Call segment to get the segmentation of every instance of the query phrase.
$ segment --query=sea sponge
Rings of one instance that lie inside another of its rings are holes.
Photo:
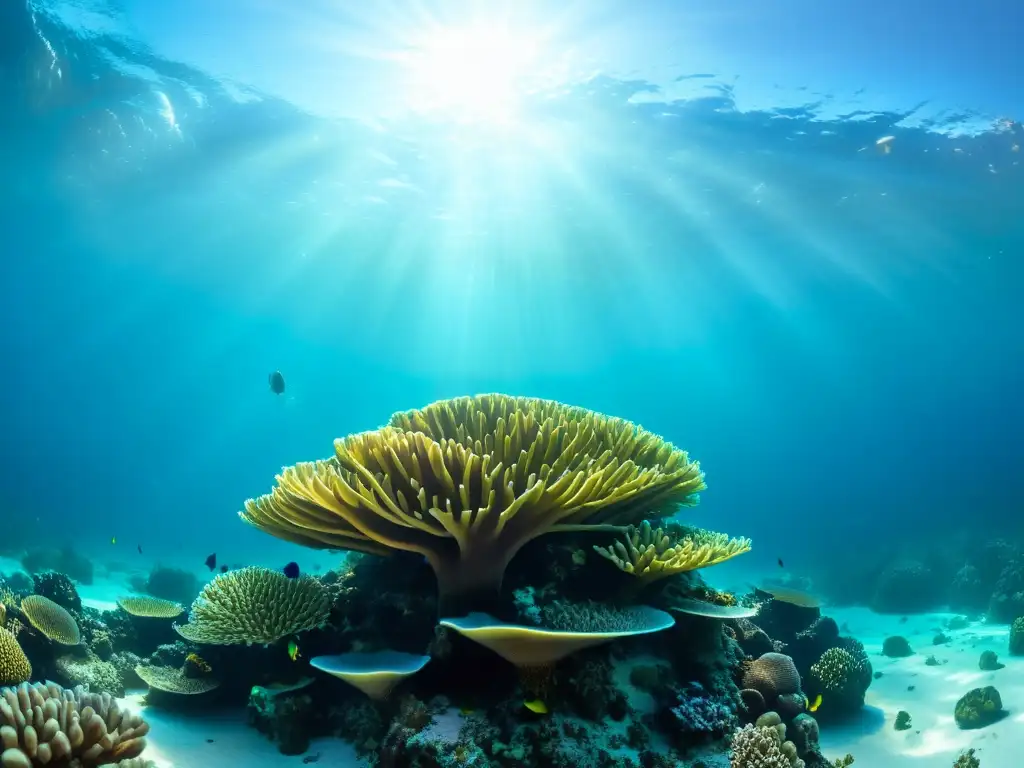
[[[271,494],[247,501],[241,519],[275,536],[311,547],[356,550],[380,555],[402,549],[424,555],[438,578],[442,615],[454,615],[487,606],[497,593],[507,564],[526,542],[556,530],[619,530],[613,527],[673,513],[680,504],[695,504],[705,486],[699,465],[670,443],[630,422],[552,401],[491,394],[440,401],[420,410],[394,414],[388,427],[335,440],[335,457],[283,469]]]
[[[136,595],[117,598],[117,604],[127,613],[134,617],[174,619],[185,611],[184,606],[177,602],[149,596]]]
[[[793,659],[785,654],[772,652],[764,654],[750,664],[743,678],[743,688],[758,690],[763,696],[769,707],[779,695],[798,693],[800,689],[800,676]]]
[[[178,633],[187,640],[198,643],[223,645],[240,644],[270,644],[286,636],[321,626],[328,618],[331,602],[329,593],[319,580],[308,576],[292,579],[278,571],[257,567],[247,567],[220,574],[207,584],[192,606],[187,625],[174,625]]]
[[[49,598],[38,595],[31,595],[24,598],[21,603],[21,610],[32,626],[49,639],[55,642],[66,645],[78,645],[81,641],[81,634],[77,623],[73,616],[65,609]]]
[[[607,548],[595,545],[594,550],[611,561],[622,570],[637,577],[641,583],[647,583],[676,574],[711,566],[725,561],[751,550],[751,541],[745,538],[731,539],[725,534],[703,531],[680,538],[673,537],[661,528],[653,529],[648,521],[643,521],[640,526],[628,526],[624,539]]]
[[[28,659],[14,635],[4,627],[0,627],[0,684],[7,685],[20,683],[29,679],[32,673],[32,667]]]
[[[29,768],[46,765],[91,768],[137,758],[147,745],[144,738],[150,727],[141,717],[122,709],[109,695],[88,693],[81,688],[63,689],[54,683],[29,685],[24,683],[14,688],[0,689],[0,744],[4,749],[0,761],[3,768]]]

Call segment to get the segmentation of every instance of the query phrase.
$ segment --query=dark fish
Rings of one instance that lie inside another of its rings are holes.
[[[275,371],[269,375],[269,385],[272,392],[278,395],[282,394],[285,390],[285,383],[284,378],[280,371]]]
[[[215,571],[217,564],[217,560],[216,553],[212,553],[207,557],[205,561],[205,565],[209,568],[210,571]]]
[[[221,565],[219,569],[221,573],[226,573],[229,569],[227,565]]]
[[[322,568],[321,564],[317,563],[316,562],[313,566],[313,570],[317,572],[319,572]]]
[[[781,568],[785,568],[784,563],[781,557],[777,559],[778,565]]]
[[[292,561],[285,565],[282,570],[284,574],[290,579],[298,578],[300,574],[300,568],[296,562]]]
[[[318,762],[321,756],[319,752],[305,757],[304,757],[302,761],[303,764],[310,764]]]
[[[142,544],[138,544],[137,547],[139,555],[140,554],[144,553],[143,552],[141,545]]]

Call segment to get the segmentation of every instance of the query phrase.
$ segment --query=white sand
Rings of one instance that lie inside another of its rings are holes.
[[[304,755],[288,756],[280,754],[275,744],[247,725],[244,712],[236,711],[199,712],[192,714],[173,712],[146,707],[140,702],[143,692],[134,692],[121,700],[122,705],[142,714],[151,726],[145,757],[155,763],[158,768],[198,768],[202,766],[218,766],[244,768],[274,768],[278,766],[302,766],[304,758],[320,755],[312,765],[336,768],[355,768],[366,764],[357,758],[351,745],[339,739],[316,739]]]
[[[884,674],[873,682],[868,692],[866,713],[857,725],[824,729],[821,736],[822,751],[832,759],[852,752],[859,766],[886,768],[950,768],[963,749],[974,747],[983,768],[1009,768],[1024,764],[1024,659],[1007,655],[1008,627],[974,622],[964,630],[944,630],[944,624],[953,614],[912,615],[902,624],[899,616],[881,616],[864,609],[825,609],[826,614],[847,625],[850,634],[864,642],[875,670]],[[1008,717],[983,729],[963,731],[956,727],[953,715],[955,703],[969,689],[993,684],[999,691]],[[916,654],[902,659],[889,659],[881,655],[882,640],[889,635],[905,636]],[[980,671],[977,663],[983,650],[995,651],[1006,668],[991,672]],[[912,728],[899,732],[892,728],[898,711],[902,709],[912,716]],[[952,638],[948,644],[933,646],[933,637],[941,629]],[[930,654],[944,664],[928,667],[925,662]]]

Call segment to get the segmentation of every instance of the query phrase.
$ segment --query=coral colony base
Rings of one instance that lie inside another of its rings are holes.
[[[869,650],[805,593],[770,586],[740,596],[714,590],[696,572],[747,552],[751,541],[682,525],[667,518],[698,501],[704,474],[685,452],[629,422],[549,401],[488,395],[443,401],[392,417],[387,427],[337,440],[334,457],[285,468],[270,494],[245,502],[241,519],[272,535],[308,547],[355,552],[337,569],[312,577],[252,567],[225,570],[203,586],[188,572],[159,567],[114,601],[84,605],[80,593],[93,583],[93,564],[73,551],[30,550],[0,584],[0,768],[146,766],[150,721],[172,728],[174,712],[243,713],[269,754],[302,755],[303,764],[319,761],[324,737],[345,740],[364,763],[385,766],[714,766],[778,768],[850,766],[859,745],[867,749],[866,765],[897,765],[897,753],[939,756],[932,765],[977,766],[984,749],[927,748],[917,727],[940,731],[924,706],[896,714],[877,729],[906,741],[879,753],[874,741],[829,736],[864,727],[868,689],[894,664],[911,665],[922,650],[903,637]],[[946,707],[950,726],[971,734],[998,725],[1005,705],[991,679],[1004,666],[996,653],[1024,654],[1024,619],[1018,619],[1004,645],[978,660],[978,685],[961,686]],[[193,750],[174,765],[236,764],[240,754]],[[116,700],[135,687],[148,689],[142,716],[131,713]],[[936,670],[950,660],[943,640],[921,669]],[[944,629],[963,638],[970,625],[953,622]],[[823,756],[819,729],[838,754]]]

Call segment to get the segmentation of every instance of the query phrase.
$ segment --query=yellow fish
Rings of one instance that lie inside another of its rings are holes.
[[[289,658],[294,662],[300,655],[299,648],[296,642],[293,640],[288,642],[288,649],[287,649]]]
[[[822,702],[822,697],[819,693],[815,698],[813,702],[809,702],[807,708],[811,713],[816,712],[820,706]]]
[[[116,545],[117,542],[116,537],[112,537],[111,539],[111,543],[112,545]]]
[[[537,714],[548,714],[548,709],[546,705],[543,701],[537,699],[535,700],[525,701],[524,705],[528,710]]]

